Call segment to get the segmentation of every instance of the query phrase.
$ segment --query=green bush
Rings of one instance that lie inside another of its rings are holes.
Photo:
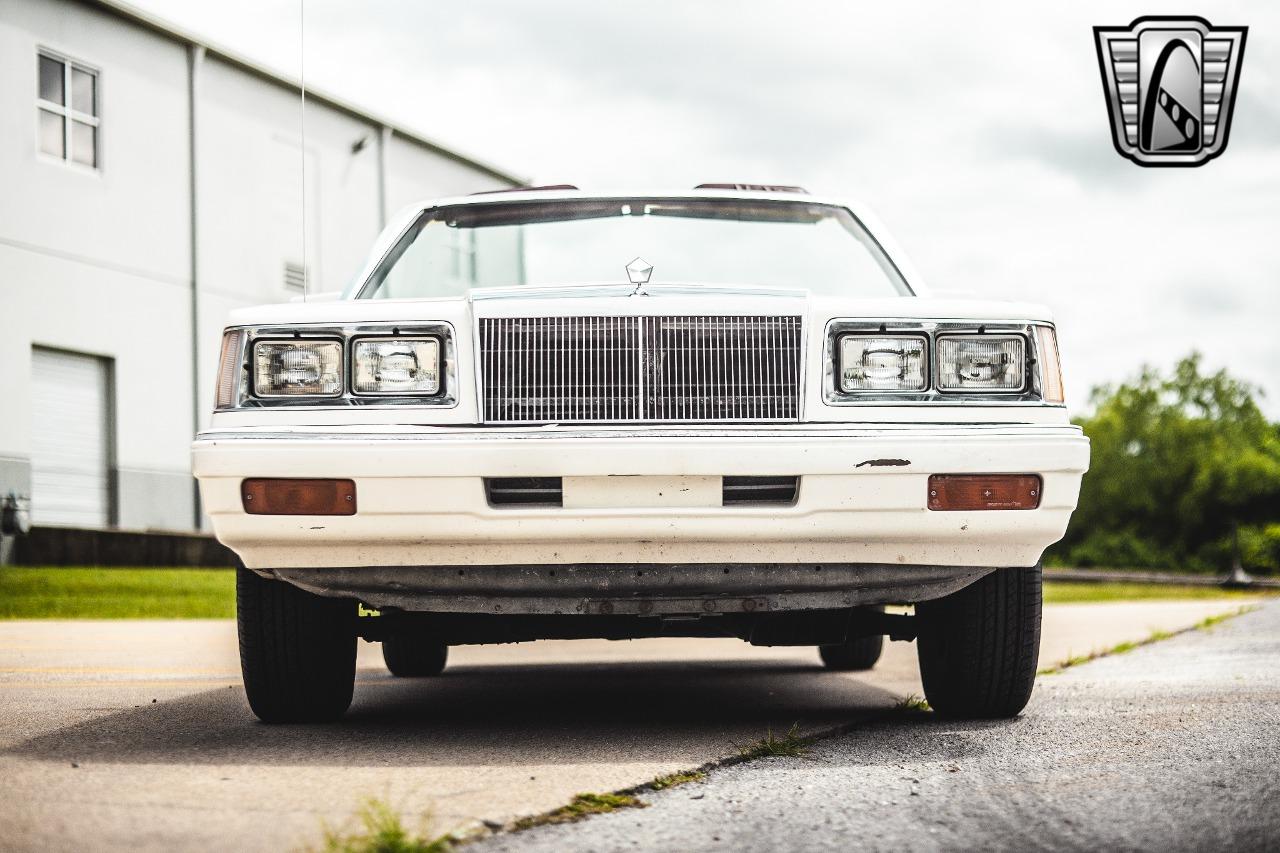
[[[1241,527],[1239,534],[1240,547],[1243,565],[1254,571],[1280,572],[1280,523]]]
[[[1260,391],[1221,372],[1204,375],[1198,353],[1180,361],[1168,377],[1148,367],[1132,383],[1094,388],[1091,400],[1094,414],[1078,421],[1092,441],[1091,469],[1084,479],[1078,507],[1065,538],[1047,555],[1050,563],[1083,566],[1155,568],[1196,571],[1225,571],[1232,561],[1238,529],[1239,550],[1246,570],[1262,572],[1280,569],[1280,424],[1269,423],[1254,400]]]

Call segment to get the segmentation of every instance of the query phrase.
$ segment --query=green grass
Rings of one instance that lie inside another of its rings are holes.
[[[234,571],[229,569],[84,568],[39,567],[0,567],[0,619],[92,618],[97,619],[154,618],[234,618]],[[1046,604],[1106,601],[1224,599],[1256,597],[1265,593],[1205,587],[1119,583],[1073,583],[1047,582],[1044,587]]]
[[[779,738],[775,736],[771,728],[767,730],[765,737],[751,744],[739,748],[739,755],[746,760],[751,760],[766,757],[795,757],[803,755],[808,752],[808,739],[799,736],[798,722],[793,724],[786,734]]]
[[[644,808],[648,805],[631,794],[621,793],[614,794],[578,793],[570,803],[551,812],[519,819],[510,827],[514,831],[520,831],[544,825],[576,822],[592,815],[607,813],[626,808]]]
[[[1189,600],[1253,598],[1266,593],[1260,590],[1231,590],[1213,586],[1192,586],[1128,583],[1056,582],[1049,581],[1044,584],[1044,599],[1046,604],[1104,602],[1111,601],[1160,600]]]
[[[104,619],[168,618],[234,618],[235,577],[232,569],[80,568],[0,567],[0,619],[58,619],[81,618]]]
[[[1207,630],[1222,622],[1255,609],[1250,607],[1240,607],[1237,611],[1208,616],[1204,618],[1194,626],[1194,630]]]
[[[1208,630],[1222,622],[1248,612],[1254,608],[1243,606],[1233,611],[1206,617],[1194,625],[1184,629],[1172,632],[1154,630],[1145,638],[1135,641],[1125,641],[1105,650],[1096,650],[1084,655],[1073,655],[1051,666],[1038,670],[1038,675],[1056,675],[1068,669],[1100,658],[1128,653],[1138,648],[1168,639],[1182,633],[1198,630]]]
[[[449,853],[454,847],[447,837],[428,838],[414,833],[405,828],[398,813],[384,802],[376,799],[365,800],[355,816],[360,829],[348,832],[325,828],[322,850],[326,853]]]
[[[930,713],[932,709],[927,700],[915,694],[910,694],[900,701],[896,707],[897,711],[905,713]]]
[[[699,770],[692,770],[663,775],[656,778],[648,783],[648,787],[655,791],[660,791],[686,784],[702,781],[706,778],[706,772]]]

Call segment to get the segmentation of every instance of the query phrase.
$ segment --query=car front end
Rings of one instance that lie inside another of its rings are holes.
[[[1030,570],[1065,532],[1088,461],[1088,443],[1066,412],[1055,328],[1047,311],[1035,305],[929,298],[870,217],[853,207],[793,193],[711,189],[673,195],[536,192],[445,201],[415,209],[391,225],[347,299],[239,311],[224,336],[215,414],[194,444],[193,465],[214,530],[256,576],[324,599],[360,602],[391,618],[358,633],[376,639],[398,620],[442,643],[562,636],[652,636],[680,632],[831,646],[865,633],[919,633],[881,613],[883,604],[943,600],[1004,569]],[[617,260],[613,277],[595,272],[596,255]],[[581,246],[583,276],[564,276]]]

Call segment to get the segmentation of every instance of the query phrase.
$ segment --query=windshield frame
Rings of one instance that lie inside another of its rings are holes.
[[[906,273],[873,228],[849,206],[838,202],[807,196],[780,198],[749,193],[718,195],[700,194],[629,193],[590,195],[577,193],[527,194],[515,191],[516,198],[484,198],[464,197],[445,199],[404,210],[397,219],[398,227],[382,245],[382,250],[371,257],[359,276],[353,282],[345,298],[355,300],[373,300],[377,289],[403,253],[414,240],[422,222],[445,209],[465,206],[486,207],[559,204],[571,205],[579,202],[630,204],[638,202],[734,202],[783,206],[828,207],[847,215],[861,234],[850,233],[850,237],[862,243],[897,294],[894,298],[919,296]],[[528,283],[500,289],[508,293],[525,289],[556,288],[558,283]],[[399,297],[407,301],[467,298],[467,292],[443,296],[419,297]],[[399,247],[411,236],[403,251]],[[563,219],[550,221],[570,221],[573,217]],[[724,286],[708,282],[708,286]]]

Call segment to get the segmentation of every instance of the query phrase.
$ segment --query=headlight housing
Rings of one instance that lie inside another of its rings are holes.
[[[830,319],[825,333],[822,396],[829,406],[917,405],[922,404],[953,405],[964,400],[994,404],[1064,404],[1055,328],[1047,321],[926,319],[906,318],[881,319],[864,317]]]
[[[335,340],[296,339],[292,340],[257,340],[253,346],[253,394],[265,398],[306,396],[317,397],[336,397],[342,394],[342,342]]]
[[[940,335],[937,340],[937,382],[940,392],[1019,392],[1026,386],[1027,365],[1025,339],[1020,335],[1005,335],[984,334],[980,335]]]
[[[926,390],[928,386],[927,357],[927,339],[921,336],[901,336],[849,334],[839,337],[838,385],[841,392],[881,391],[917,392]]]
[[[299,327],[273,324],[233,326],[224,330],[216,390],[215,411],[308,407],[411,407],[456,408],[458,383],[453,326],[449,321],[382,322],[311,324]]]
[[[433,396],[441,392],[440,343],[438,338],[430,337],[418,339],[370,339],[358,340],[354,343],[353,364],[353,390],[356,394],[379,395],[402,395]]]

